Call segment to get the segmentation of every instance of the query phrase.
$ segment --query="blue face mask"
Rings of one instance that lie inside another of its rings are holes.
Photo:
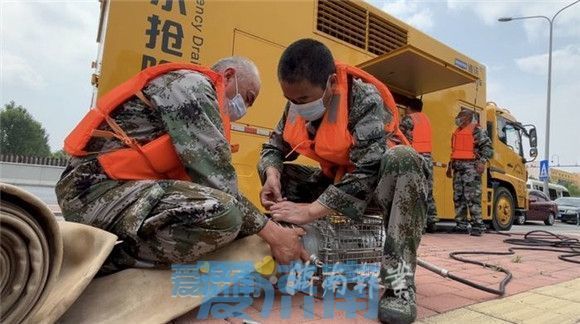
[[[238,88],[237,77],[238,76],[234,75],[235,79],[236,90],[236,94],[233,98],[228,100],[229,114],[231,121],[236,121],[243,117],[247,113],[247,109],[244,98],[242,96],[239,92]]]
[[[295,111],[297,113],[304,119],[307,121],[312,121],[317,120],[323,116],[326,110],[323,100],[326,90],[329,86],[327,80],[327,84],[322,96],[318,99],[311,102],[306,103],[302,104],[297,104],[290,102],[290,109]]]

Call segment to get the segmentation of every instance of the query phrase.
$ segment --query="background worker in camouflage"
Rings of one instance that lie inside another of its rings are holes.
[[[427,192],[428,196],[427,201],[427,208],[426,231],[431,233],[436,231],[436,225],[438,221],[436,205],[433,194],[433,161],[431,147],[432,136],[430,123],[424,123],[428,125],[420,125],[416,128],[422,127],[426,129],[418,135],[424,137],[419,140],[429,143],[417,143],[414,141],[415,123],[412,117],[414,113],[415,115],[420,114],[422,118],[429,118],[424,114],[422,113],[423,105],[422,100],[414,98],[409,102],[407,114],[402,119],[400,125],[400,129],[408,140],[423,158],[425,161],[428,172],[427,177]],[[421,147],[417,147],[418,145],[425,146],[424,144],[428,144],[428,149],[422,149]],[[417,119],[421,121],[423,119]]]
[[[355,220],[360,219],[372,198],[380,208],[385,221],[386,237],[381,275],[383,284],[389,288],[380,301],[379,319],[393,323],[411,323],[416,317],[415,287],[414,276],[416,264],[416,252],[419,245],[425,218],[426,200],[424,164],[420,156],[410,147],[402,146],[387,149],[384,125],[393,118],[375,86],[353,77],[347,94],[333,91],[338,88],[334,60],[328,48],[318,41],[304,39],[291,44],[283,53],[278,66],[278,75],[284,95],[288,100],[282,117],[262,150],[258,170],[264,184],[261,194],[261,204],[271,212],[274,219],[295,224],[306,224],[330,214],[342,214]],[[296,159],[299,155],[284,138],[287,120],[298,114],[307,120],[306,127],[310,137],[315,138],[327,122],[323,115],[337,113],[339,95],[348,95],[350,99],[348,109],[348,130],[355,140],[350,148],[349,157],[355,167],[336,182],[323,173],[320,168],[284,163]],[[406,270],[399,277],[390,275],[402,267]]]
[[[459,140],[452,141],[452,157],[447,170],[447,177],[453,177],[454,199],[456,226],[454,230],[460,232],[466,232],[468,223],[467,218],[467,211],[469,210],[472,229],[470,234],[480,236],[485,230],[485,226],[482,221],[481,194],[482,195],[481,184],[481,176],[489,159],[493,156],[493,149],[491,141],[484,129],[479,126],[474,120],[474,112],[470,110],[465,109],[460,111],[456,118],[455,122],[458,127],[456,133],[473,128],[467,135],[472,138],[467,146],[471,146],[462,149]],[[453,158],[453,155],[460,154],[466,150],[471,149],[472,158],[465,157]]]
[[[138,97],[133,97],[113,112],[112,116],[125,132],[140,143],[147,143],[165,133],[169,134],[177,154],[189,176],[194,182],[170,179],[163,180],[116,181],[109,178],[97,158],[99,153],[82,158],[72,158],[56,187],[56,193],[65,219],[94,226],[116,234],[123,243],[117,244],[106,265],[106,270],[116,270],[128,267],[165,267],[174,263],[191,263],[207,253],[213,251],[238,237],[257,233],[269,243],[274,257],[285,263],[299,258],[301,252],[300,231],[284,228],[266,219],[238,190],[236,173],[232,164],[230,146],[225,137],[217,99],[217,94],[211,82],[204,74],[189,70],[176,70],[154,78],[142,90],[155,107],[151,110]],[[232,120],[240,119],[259,94],[260,81],[257,69],[253,62],[241,57],[229,57],[221,60],[212,67],[213,71],[223,75],[226,103]],[[125,147],[118,139],[92,138],[85,149],[90,152],[106,152]],[[110,129],[104,122],[98,129]]]

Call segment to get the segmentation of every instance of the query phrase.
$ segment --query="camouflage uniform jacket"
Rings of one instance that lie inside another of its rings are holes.
[[[477,161],[484,164],[488,162],[493,156],[493,149],[492,145],[491,140],[488,136],[486,131],[480,126],[477,124],[473,131],[474,145],[474,151]]]
[[[136,139],[140,144],[144,144],[165,133],[169,134],[186,171],[195,183],[222,191],[233,196],[246,208],[245,220],[251,219],[252,231],[259,231],[265,224],[266,220],[252,204],[239,193],[236,174],[232,164],[230,146],[225,137],[217,101],[216,93],[210,81],[202,74],[185,69],[168,73],[154,79],[143,89],[144,94],[151,100],[155,108],[151,109],[134,96],[113,112],[111,116],[129,136]],[[106,192],[122,185],[124,181],[115,181],[108,178],[97,160],[97,153],[81,158],[72,158],[57,185],[57,195],[65,209],[74,211],[93,201]],[[89,152],[103,152],[125,147],[118,139],[92,138],[85,149]],[[110,130],[108,124],[104,123],[98,129]],[[110,224],[101,224],[100,228],[108,228]]]
[[[354,141],[349,153],[351,162],[355,165],[354,171],[346,174],[339,182],[329,186],[319,197],[317,201],[327,207],[350,217],[357,217],[363,214],[380,178],[379,170],[382,157],[386,151],[386,133],[383,126],[392,119],[392,115],[384,106],[383,100],[374,86],[363,82],[357,79],[353,79],[351,90],[349,94],[349,113],[348,130],[352,134]],[[285,161],[295,160],[299,155],[294,152],[290,154],[293,148],[283,139],[283,132],[289,112],[289,104],[287,104],[281,119],[272,133],[268,142],[263,145],[258,169],[264,181],[267,167],[274,167],[281,172]],[[310,135],[313,139],[321,120],[306,124]],[[338,105],[337,94],[331,101],[331,105]]]
[[[403,134],[407,139],[410,143],[413,143],[413,134],[414,124],[412,119],[409,115],[405,115],[401,120],[399,127]]]

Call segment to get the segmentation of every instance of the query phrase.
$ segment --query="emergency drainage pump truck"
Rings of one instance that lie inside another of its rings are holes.
[[[147,1],[101,0],[101,14],[98,35],[99,51],[92,82],[95,87],[95,100],[144,68],[167,62],[187,62],[209,66],[222,57],[233,55],[245,56],[255,61],[261,73],[262,85],[259,98],[246,116],[232,126],[232,143],[239,144],[239,151],[233,154],[241,191],[259,207],[260,183],[256,168],[261,147],[281,115],[285,102],[277,78],[277,63],[285,47],[299,38],[314,38],[328,45],[337,60],[360,67],[386,84],[394,95],[402,116],[410,98],[421,97],[424,103],[423,111],[430,117],[433,130],[434,194],[440,220],[454,220],[452,180],[444,176],[451,150],[451,136],[455,128],[454,118],[461,109],[473,110],[480,125],[486,129],[493,143],[494,154],[482,178],[482,194],[483,220],[492,223],[496,230],[509,230],[515,216],[528,209],[526,158],[524,152],[524,137],[532,158],[537,155],[535,126],[523,125],[508,111],[486,101],[486,71],[483,65],[365,2],[320,0],[296,1],[269,1],[155,0]],[[301,157],[303,163],[314,163]]]

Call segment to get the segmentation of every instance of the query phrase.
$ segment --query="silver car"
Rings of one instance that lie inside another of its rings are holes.
[[[558,205],[559,214],[559,218],[562,222],[577,223],[580,217],[580,197],[562,197],[555,200]]]

